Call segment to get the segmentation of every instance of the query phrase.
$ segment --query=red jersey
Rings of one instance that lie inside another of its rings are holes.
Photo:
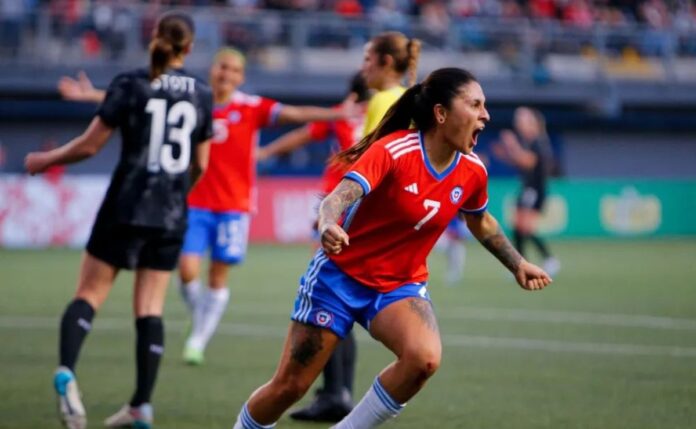
[[[329,256],[344,273],[367,286],[382,292],[389,292],[404,284],[427,281],[428,275],[426,259],[434,245],[458,211],[477,213],[485,210],[488,202],[486,169],[477,156],[457,153],[451,165],[441,173],[437,173],[430,164],[424,149],[421,134],[415,130],[401,130],[386,136],[373,144],[350,169],[345,177],[357,181],[363,188],[366,195],[347,210],[343,224],[351,243],[338,254]]]
[[[259,129],[274,124],[282,105],[274,100],[246,94],[238,91],[233,94],[228,104],[215,106],[213,113],[213,124],[214,134],[210,150],[210,158],[207,170],[189,194],[188,201],[189,206],[214,211],[233,211],[248,212],[255,209],[255,194],[256,164],[254,152],[258,142]]]
[[[337,145],[332,146],[332,155],[349,148],[361,140],[364,124],[364,114],[357,119],[353,119],[330,121],[313,122],[309,124],[309,133],[312,140],[317,141],[322,141],[328,139],[332,134],[335,136]],[[342,164],[329,162],[323,173],[321,181],[321,190],[324,195],[329,194],[341,180],[349,167]]]

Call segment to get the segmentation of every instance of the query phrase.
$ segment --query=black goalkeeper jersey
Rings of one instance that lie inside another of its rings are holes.
[[[552,161],[552,156],[550,147],[547,141],[541,139],[537,139],[529,143],[523,141],[523,146],[528,150],[532,151],[536,155],[537,161],[535,165],[532,169],[521,171],[522,184],[524,188],[532,188],[536,190],[540,193],[545,193],[550,169],[550,164]]]
[[[120,158],[97,218],[97,222],[102,222],[159,228],[170,230],[184,230],[186,226],[186,198],[190,186],[189,167],[196,145],[212,137],[212,94],[207,84],[181,69],[169,69],[157,79],[150,81],[148,69],[139,69],[116,76],[109,86],[105,99],[96,113],[108,126],[120,129],[122,140]]]

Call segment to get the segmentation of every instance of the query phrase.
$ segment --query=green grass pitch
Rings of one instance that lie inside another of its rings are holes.
[[[443,366],[423,391],[410,402],[400,418],[384,426],[407,429],[423,428],[522,429],[556,428],[637,429],[696,428],[696,239],[656,241],[564,241],[552,243],[564,267],[548,290],[533,293],[521,291],[495,260],[476,243],[470,243],[464,283],[455,288],[442,285],[444,257],[436,252],[431,258],[431,292],[440,323],[444,346]],[[303,246],[251,246],[247,263],[231,274],[232,300],[219,332],[210,345],[205,366],[193,369],[179,362],[186,322],[185,311],[174,286],[170,289],[165,315],[167,331],[166,350],[154,399],[157,428],[231,428],[239,408],[252,390],[270,377],[278,358],[298,280],[310,259],[310,250]],[[0,429],[58,428],[51,382],[57,358],[57,322],[75,287],[80,252],[65,250],[24,251],[0,249]],[[99,312],[76,369],[93,429],[130,398],[134,382],[134,334],[130,310],[131,274],[121,274],[105,307]],[[361,396],[379,370],[391,361],[391,354],[358,327],[359,351],[356,397]],[[324,428],[330,425],[297,424],[284,417],[278,427],[296,428]]]

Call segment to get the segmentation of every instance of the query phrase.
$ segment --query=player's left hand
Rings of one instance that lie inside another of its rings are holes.
[[[530,290],[540,290],[549,285],[552,281],[551,277],[541,268],[524,260],[520,264],[515,275],[516,280],[523,289]]]
[[[32,175],[44,172],[50,165],[49,158],[46,152],[32,152],[26,155],[24,162],[25,167],[28,173]]]

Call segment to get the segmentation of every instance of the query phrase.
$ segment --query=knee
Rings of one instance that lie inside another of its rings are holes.
[[[194,280],[198,277],[198,271],[189,266],[185,264],[179,264],[179,272],[180,280],[184,283],[188,283]]]
[[[209,284],[211,288],[216,289],[227,287],[227,282],[229,267],[227,264],[215,261],[213,261],[210,268],[209,275]]]
[[[311,382],[306,382],[300,378],[291,376],[292,377],[277,378],[272,381],[272,390],[275,394],[278,402],[282,402],[290,404],[294,403],[300,400],[309,389],[311,385]]]
[[[179,260],[179,272],[180,278],[184,283],[188,283],[196,279],[199,275],[199,266],[200,266],[198,258],[191,256],[182,256]]]
[[[409,371],[413,373],[416,378],[424,380],[430,378],[439,369],[441,362],[441,347],[438,345],[434,345],[429,347],[415,347],[405,351],[401,359],[408,365]]]

